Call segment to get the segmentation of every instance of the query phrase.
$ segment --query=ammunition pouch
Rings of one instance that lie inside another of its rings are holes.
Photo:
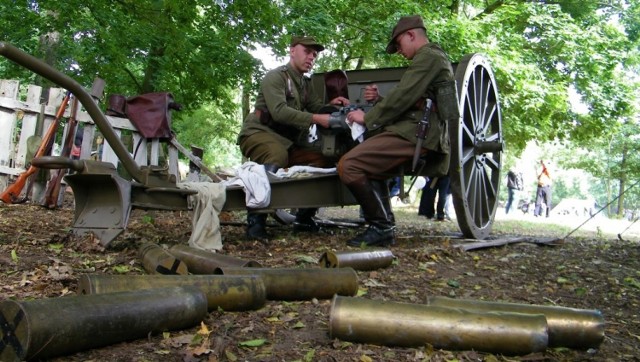
[[[296,143],[298,138],[300,138],[300,131],[296,128],[292,126],[283,125],[273,121],[268,109],[256,109],[254,112],[261,124],[266,125],[280,135]]]
[[[269,126],[273,123],[269,112],[268,109],[256,109],[254,112],[259,120],[261,124]]]
[[[439,83],[435,88],[437,111],[441,120],[446,121],[457,119],[460,117],[459,102],[456,81],[452,80],[453,81],[443,82]]]

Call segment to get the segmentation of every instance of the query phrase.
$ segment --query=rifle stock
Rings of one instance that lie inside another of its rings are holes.
[[[0,196],[0,200],[7,204],[10,204],[18,202],[18,198],[29,177],[38,171],[38,167],[31,164],[25,172],[21,173],[15,182],[7,187],[4,192]],[[70,97],[70,92],[67,92],[59,108],[54,120],[47,131],[34,157],[35,158],[43,156],[47,148],[47,146],[53,138],[57,130],[58,124],[64,113]]]
[[[64,175],[66,175],[68,169],[59,169],[55,176],[49,181],[45,195],[45,200],[43,206],[52,209],[56,208],[58,203],[58,197],[60,192],[61,182]],[[62,157],[69,157],[74,142],[76,126],[77,125],[76,118],[78,106],[78,99],[74,97],[71,107],[71,110],[65,142],[61,154]]]

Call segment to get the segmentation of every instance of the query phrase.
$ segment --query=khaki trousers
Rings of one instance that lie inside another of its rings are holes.
[[[400,166],[411,163],[415,149],[415,144],[403,138],[392,132],[384,132],[368,139],[355,147],[344,155],[340,160],[338,164],[338,173],[343,183],[347,185],[353,184],[357,180],[363,178],[385,180],[398,173]],[[426,152],[423,148],[422,155]]]
[[[239,143],[242,154],[250,160],[259,164],[273,164],[283,168],[298,165],[318,167],[334,167],[331,161],[323,156],[321,152],[314,150],[301,148],[294,145],[287,149],[278,138],[266,132],[262,133],[256,133],[242,138]]]

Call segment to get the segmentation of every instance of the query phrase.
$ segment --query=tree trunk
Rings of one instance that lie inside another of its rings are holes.
[[[161,61],[164,54],[165,49],[164,44],[160,46],[155,46],[150,52],[147,65],[145,71],[144,79],[140,90],[140,94],[151,93],[156,91],[156,78],[160,72],[161,65]]]
[[[43,58],[44,62],[54,68],[56,68],[57,58],[58,58],[57,54],[58,50],[61,40],[61,36],[59,32],[55,31],[41,35],[39,38],[39,45],[41,54],[43,54]],[[35,79],[35,84],[47,89],[53,86],[51,82],[42,77],[38,75]],[[42,97],[44,97],[49,93],[44,91]],[[42,101],[46,103],[46,99]]]
[[[452,0],[452,2],[450,8],[451,13],[456,16],[459,14],[460,2],[459,0]]]
[[[622,151],[622,158],[620,166],[622,172],[619,179],[619,194],[617,215],[621,218],[624,214],[624,201],[625,197],[624,193],[626,185],[626,165],[627,161],[628,149],[625,144]]]
[[[241,102],[242,110],[242,119],[244,120],[249,113],[251,109],[249,108],[251,107],[250,100],[251,94],[250,90],[251,78],[249,77],[245,84],[242,88],[242,98]]]

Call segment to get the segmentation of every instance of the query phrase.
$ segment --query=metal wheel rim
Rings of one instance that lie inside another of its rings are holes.
[[[497,85],[492,71],[486,58],[479,54],[471,54],[464,57],[457,66],[455,74],[460,105],[460,119],[450,121],[451,153],[450,175],[454,209],[460,229],[466,238],[483,239],[489,237],[498,203],[498,199],[501,176],[501,159],[504,146],[501,125],[501,116]]]

